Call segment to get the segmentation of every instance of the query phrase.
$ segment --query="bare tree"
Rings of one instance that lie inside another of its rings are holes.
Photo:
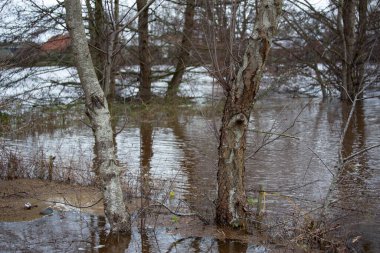
[[[145,102],[151,100],[151,57],[149,45],[149,8],[145,8],[148,2],[147,0],[137,0],[137,9],[139,14],[138,21],[139,48],[139,52],[140,72],[139,79],[140,83],[139,94],[140,98]]]
[[[194,26],[195,0],[186,0],[186,7],[184,15],[185,20],[184,22],[182,34],[182,40],[177,58],[177,62],[175,71],[172,78],[168,84],[166,95],[168,97],[172,97],[176,96],[184,73],[185,73],[186,67],[188,65],[191,47],[191,40],[193,32]]]
[[[105,213],[111,226],[112,232],[130,232],[130,218],[125,206],[121,186],[120,178],[121,169],[117,164],[115,152],[115,146],[113,138],[113,132],[111,127],[110,114],[106,97],[99,83],[95,72],[88,45],[82,18],[81,4],[79,0],[65,0],[66,16],[66,21],[72,40],[72,49],[74,54],[78,72],[85,95],[86,101],[86,113],[90,120],[95,140],[96,163],[95,166],[100,179],[103,192]]]
[[[344,100],[353,100],[357,94],[362,94],[358,92],[364,87],[364,63],[369,54],[367,53],[363,47],[366,43],[367,17],[367,0],[361,0],[357,1],[351,0],[344,0],[339,6],[339,10],[342,14],[343,27],[337,26],[342,37],[343,45],[343,60],[342,83],[341,98]],[[359,18],[357,23],[356,20],[356,7],[358,10]],[[354,27],[358,24],[358,29],[357,34]]]
[[[372,35],[371,27],[369,22],[379,5],[379,3],[374,1],[362,0],[354,1],[350,0],[332,1],[326,8],[322,9],[317,8],[307,1],[291,0],[293,10],[288,8],[285,18],[286,22],[291,30],[295,31],[296,36],[292,38],[287,39],[291,41],[292,47],[287,46],[288,51],[297,62],[312,69],[315,73],[315,79],[321,86],[323,91],[333,85],[335,89],[339,90],[341,99],[352,102],[355,96],[372,78],[369,69],[364,66],[369,60],[373,51],[374,46],[378,39]],[[288,35],[293,33],[286,32]],[[363,92],[359,95],[363,96]]]
[[[91,47],[90,50],[98,79],[99,82],[108,100],[115,98],[115,73],[118,67],[116,59],[117,57],[119,37],[120,31],[118,31],[120,22],[119,17],[119,9],[120,7],[119,0],[113,0],[109,1],[97,0],[92,1],[86,0],[87,15],[89,26],[89,30]]]
[[[223,86],[227,95],[227,99],[225,103],[220,134],[219,155],[217,181],[218,181],[218,196],[216,204],[216,223],[238,227],[244,226],[246,222],[246,201],[244,184],[245,164],[246,135],[253,102],[259,88],[260,82],[271,45],[273,37],[276,31],[279,17],[281,12],[282,4],[282,0],[263,0],[258,2],[256,17],[252,35],[249,38],[248,44],[242,60],[239,65],[235,74],[230,81]]]

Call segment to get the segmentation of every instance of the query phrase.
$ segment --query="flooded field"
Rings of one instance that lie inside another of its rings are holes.
[[[2,252],[112,252],[116,253],[120,252],[253,252],[269,252],[265,247],[233,239],[222,240],[209,236],[202,237],[196,236],[190,236],[184,237],[177,233],[161,227],[157,228],[149,227],[143,230],[133,229],[131,236],[108,236],[108,230],[104,217],[72,212],[65,212],[63,215],[56,213],[51,216],[44,217],[40,219],[22,223],[6,222],[0,223],[1,234],[0,243],[2,247]]]
[[[336,100],[272,98],[260,100],[252,113],[248,141],[246,168],[246,185],[248,198],[256,200],[260,186],[265,190],[265,213],[261,222],[263,230],[273,238],[284,238],[295,234],[295,228],[302,229],[302,224],[309,224],[318,216],[335,173],[340,135],[349,111],[348,107]],[[216,197],[216,181],[219,117],[206,112],[200,107],[199,112],[188,113],[186,108],[131,117],[126,109],[118,109],[114,118],[118,158],[124,169],[123,178],[126,196],[141,197],[145,196],[182,211],[195,211],[212,221],[214,213],[213,201]],[[276,248],[267,241],[265,247],[253,236],[240,240],[221,239],[216,236],[194,235],[184,236],[164,227],[149,227],[142,231],[135,227],[131,237],[115,238],[107,237],[107,226],[102,216],[71,212],[61,214],[57,212],[50,216],[27,222],[0,222],[0,247],[8,252],[52,252],[57,251],[74,252],[81,250],[88,252],[142,252],[263,252]],[[62,116],[49,121],[49,126],[20,135],[3,135],[1,141],[3,151],[1,176],[6,179],[16,178],[20,173],[27,177],[41,178],[86,185],[97,183],[91,165],[94,158],[92,132],[79,118],[71,117],[68,124]],[[380,148],[373,148],[352,159],[343,172],[333,192],[333,203],[328,210],[331,231],[338,238],[360,243],[365,252],[377,252],[380,248],[380,219],[378,211],[380,207]],[[376,98],[358,104],[344,144],[345,157],[380,143],[380,100]],[[256,210],[256,205],[252,205],[252,210]],[[35,227],[41,228],[37,234]]]

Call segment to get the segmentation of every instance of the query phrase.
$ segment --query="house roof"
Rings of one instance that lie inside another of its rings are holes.
[[[66,50],[71,44],[71,39],[69,34],[64,34],[60,35],[57,35],[52,37],[46,42],[41,46],[41,50],[45,52],[61,52]]]

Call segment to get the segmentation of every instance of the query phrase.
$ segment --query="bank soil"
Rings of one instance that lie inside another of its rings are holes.
[[[79,186],[40,180],[32,179],[15,179],[17,180],[0,181],[0,221],[26,221],[36,219],[42,217],[40,212],[51,205],[56,210],[67,211],[72,210],[87,211],[91,213],[101,215],[103,212],[101,197],[101,193],[94,187],[84,186]],[[25,206],[26,203],[30,203],[32,207],[28,210]],[[87,207],[91,205],[91,208],[78,208],[81,207]]]

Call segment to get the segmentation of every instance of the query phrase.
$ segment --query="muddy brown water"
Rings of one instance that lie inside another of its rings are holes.
[[[265,215],[262,221],[266,231],[274,237],[281,237],[294,233],[293,227],[302,227],[302,223],[309,222],[318,217],[322,203],[331,184],[336,165],[340,135],[350,108],[337,100],[323,101],[319,99],[292,99],[279,97],[258,101],[252,114],[248,139],[246,167],[246,185],[248,198],[255,202],[258,195],[259,184],[265,189]],[[123,130],[116,136],[118,157],[125,170],[123,178],[127,195],[148,196],[182,211],[196,210],[209,219],[213,217],[216,188],[217,138],[218,118],[179,113],[168,117],[156,115],[152,118],[141,117],[137,122],[132,122],[122,129],[125,118],[119,116],[116,128]],[[249,244],[233,240],[218,240],[213,237],[183,237],[167,232],[164,227],[141,234],[136,228],[130,238],[108,238],[108,242],[104,241],[107,230],[104,218],[83,214],[79,216],[69,212],[62,218],[59,214],[24,223],[0,223],[2,237],[0,245],[7,245],[6,250],[28,252],[36,248],[43,252],[54,252],[54,247],[67,248],[69,252],[81,249],[85,251],[114,252],[141,252],[248,252],[264,252],[269,249],[254,243]],[[380,181],[380,148],[374,148],[351,160],[345,168],[332,194],[333,203],[327,213],[334,235],[350,244],[357,243],[364,252],[380,252],[380,219],[379,215],[380,201],[379,195]],[[37,133],[17,138],[4,137],[2,141],[10,149],[26,158],[22,162],[27,163],[39,155],[44,158],[49,169],[49,157],[54,157],[52,177],[59,180],[69,180],[84,184],[92,182],[94,175],[91,166],[93,159],[93,144],[91,132],[85,125]],[[344,157],[369,147],[380,144],[380,100],[376,98],[358,104],[344,142]],[[42,173],[47,178],[46,172],[40,172],[35,166],[30,168],[29,175],[36,176]],[[98,245],[106,245],[101,249],[93,249]],[[254,203],[250,209],[257,210]],[[61,240],[63,233],[66,240]]]

